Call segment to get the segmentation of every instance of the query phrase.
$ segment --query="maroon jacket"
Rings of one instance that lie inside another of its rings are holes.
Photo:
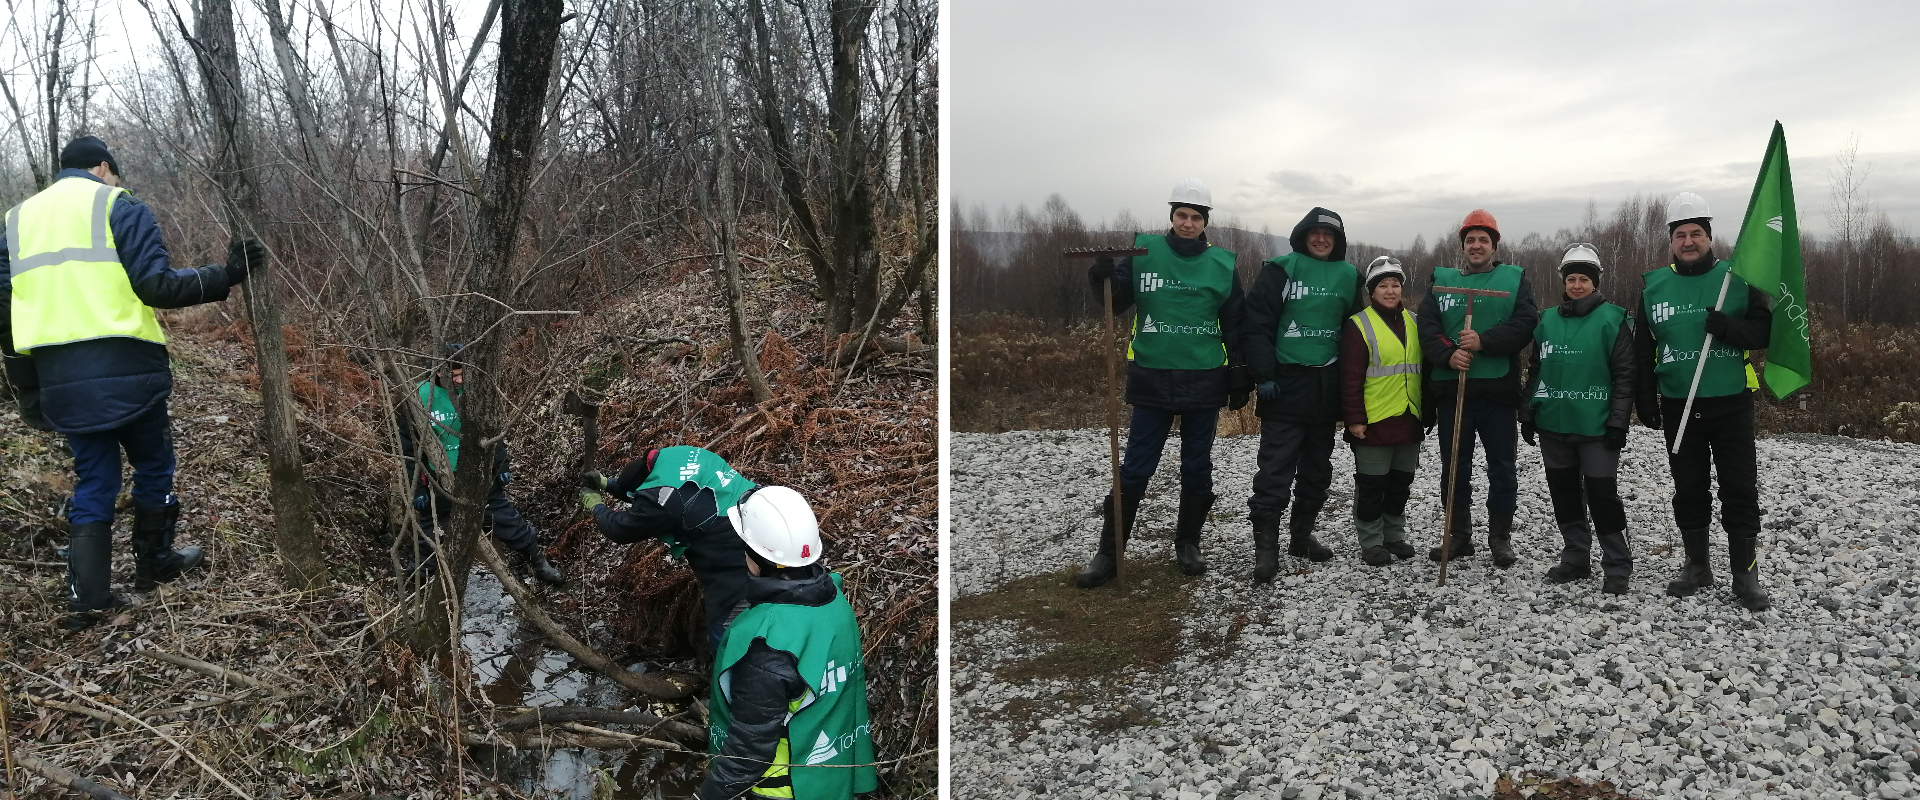
[[[1350,318],[1343,323],[1338,361],[1343,419],[1348,425],[1364,423],[1367,417],[1364,397],[1365,373],[1371,357],[1365,338],[1357,322]],[[1343,438],[1347,443],[1371,446],[1387,446],[1419,443],[1423,438],[1424,426],[1419,416],[1411,412],[1368,425],[1365,440],[1355,439],[1350,433],[1343,431]],[[1384,319],[1391,331],[1404,343],[1408,340],[1400,308],[1385,308],[1375,303],[1369,303],[1375,312]]]

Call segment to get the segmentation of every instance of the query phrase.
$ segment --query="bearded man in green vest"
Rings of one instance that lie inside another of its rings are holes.
[[[202,547],[173,548],[181,506],[173,491],[176,460],[167,405],[173,386],[166,337],[153,310],[221,301],[268,259],[264,246],[252,239],[231,241],[226,264],[175,270],[152,210],[120,186],[121,166],[98,136],[79,136],[65,145],[53,183],[5,213],[5,250],[0,255],[0,347],[26,425],[63,434],[74,459],[75,480],[68,515],[68,614],[59,624],[76,632],[110,616],[130,601],[111,592],[112,529],[124,462],[132,467],[134,591],[151,592],[203,563]]]
[[[841,587],[842,577],[818,564],[823,549],[817,521],[803,499],[790,488],[774,486],[750,489],[729,523],[744,551],[741,563],[748,574],[738,608],[715,652],[709,701],[709,769],[695,796],[700,800],[731,800],[735,798],[790,798],[794,800],[845,800],[877,789],[860,634],[853,611]]]
[[[495,443],[492,454],[494,478],[487,499],[487,524],[495,538],[506,548],[523,555],[536,579],[553,586],[565,583],[564,574],[552,565],[537,541],[538,531],[527,521],[505,490],[513,478],[505,441]],[[463,391],[463,367],[455,366],[436,372],[432,380],[420,383],[414,388],[421,407],[426,411],[434,442],[441,447],[450,468],[458,468],[461,422],[454,398]],[[410,415],[404,408],[398,415],[401,450],[408,462],[409,473],[415,476],[413,502],[421,532],[436,542],[435,531],[449,528],[454,504],[450,496],[436,488],[430,475],[432,461],[416,450]],[[410,555],[414,570],[431,570],[436,562],[432,555],[433,541],[418,543],[419,552]],[[458,353],[460,345],[447,345],[449,358]]]
[[[1545,574],[1552,583],[1565,583],[1591,577],[1591,546],[1596,526],[1603,553],[1603,593],[1618,595],[1627,593],[1633,562],[1626,533],[1627,519],[1617,487],[1618,458],[1626,442],[1634,394],[1633,318],[1622,307],[1607,302],[1598,289],[1602,272],[1598,251],[1590,244],[1573,244],[1565,252],[1560,269],[1564,286],[1563,303],[1540,316],[1529,357],[1529,402],[1520,409],[1522,438],[1540,448],[1555,517],[1564,541],[1559,563]]]
[[[1326,503],[1332,479],[1331,457],[1342,411],[1338,368],[1340,332],[1344,319],[1366,307],[1366,294],[1358,268],[1346,261],[1347,240],[1341,216],[1327,208],[1314,207],[1294,226],[1289,241],[1293,252],[1264,262],[1248,297],[1241,346],[1257,388],[1261,436],[1249,507],[1255,547],[1254,581],[1270,582],[1277,573],[1279,523],[1291,500],[1288,554],[1318,562],[1330,560],[1333,553],[1311,534],[1318,515]]]
[[[1465,327],[1466,303],[1463,294],[1429,292],[1420,303],[1417,318],[1422,347],[1432,371],[1429,389],[1437,400],[1442,493],[1456,461],[1464,471],[1456,483],[1450,555],[1436,546],[1428,554],[1433,561],[1456,560],[1473,553],[1471,463],[1476,434],[1484,450],[1488,481],[1488,542],[1495,566],[1505,568],[1517,561],[1510,539],[1517,498],[1517,412],[1522,403],[1519,356],[1532,337],[1539,318],[1523,268],[1497,260],[1500,233],[1493,215],[1478,209],[1468,214],[1459,229],[1464,265],[1435,269],[1431,286],[1505,291],[1504,297],[1476,296],[1471,330]],[[1461,454],[1451,453],[1456,398],[1460,379],[1467,381],[1460,434]]]
[[[1169,202],[1172,227],[1166,234],[1137,234],[1134,247],[1148,250],[1147,256],[1095,260],[1088,277],[1096,292],[1111,291],[1115,315],[1138,304],[1128,354],[1126,401],[1133,409],[1121,468],[1121,511],[1116,520],[1111,495],[1100,503],[1103,525],[1097,553],[1075,580],[1081,588],[1095,588],[1113,579],[1115,529],[1129,533],[1176,416],[1180,419],[1181,455],[1179,506],[1174,538],[1177,564],[1187,575],[1202,575],[1207,567],[1199,546],[1201,531],[1214,501],[1211,454],[1220,407],[1243,408],[1252,385],[1234,347],[1242,315],[1242,293],[1235,269],[1235,254],[1210,244],[1204,236],[1212,205],[1210,193],[1197,179],[1189,178],[1176,185]]]
[[[1730,272],[1731,262],[1716,259],[1712,251],[1711,212],[1698,194],[1681,193],[1669,204],[1671,264],[1646,273],[1640,313],[1645,323],[1636,330],[1636,409],[1643,423],[1666,432],[1669,469],[1675,485],[1672,503],[1687,559],[1680,576],[1666,586],[1668,596],[1687,597],[1714,585],[1708,558],[1713,482],[1717,472],[1722,525],[1727,535],[1733,594],[1743,606],[1757,612],[1771,607],[1757,574],[1757,538],[1762,525],[1758,496],[1753,397],[1759,385],[1749,351],[1768,347],[1772,316],[1767,295]],[[1713,337],[1678,454],[1670,452],[1708,334]],[[1725,301],[1715,307],[1724,280]]]

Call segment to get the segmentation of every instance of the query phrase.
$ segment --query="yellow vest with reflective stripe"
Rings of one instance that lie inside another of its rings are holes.
[[[1407,339],[1404,343],[1397,338],[1384,319],[1370,306],[1351,316],[1360,329],[1370,354],[1364,387],[1364,398],[1368,424],[1376,423],[1407,413],[1419,414],[1421,401],[1421,360],[1414,314],[1403,308],[1402,315]]]
[[[14,350],[25,354],[35,347],[111,337],[128,337],[164,344],[165,338],[152,311],[135,294],[119,257],[108,221],[111,204],[124,190],[78,176],[62,179],[7,212],[6,229],[12,288],[11,321]]]

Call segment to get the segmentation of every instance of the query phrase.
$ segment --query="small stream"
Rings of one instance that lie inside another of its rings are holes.
[[[477,568],[469,577],[462,628],[462,645],[475,667],[475,679],[490,700],[501,707],[576,705],[620,709],[632,707],[616,682],[576,666],[570,654],[548,647],[537,631],[522,625],[513,600],[489,571]],[[687,797],[696,790],[702,775],[698,757],[650,750],[615,752],[565,748],[544,753],[495,747],[474,747],[469,750],[477,763],[491,770],[496,778],[539,800],[662,800]],[[605,623],[596,623],[580,638],[592,640]],[[645,663],[627,666],[643,672],[654,667]]]

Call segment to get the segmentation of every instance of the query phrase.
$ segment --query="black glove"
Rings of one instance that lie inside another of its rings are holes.
[[[1528,446],[1538,446],[1536,441],[1537,427],[1535,423],[1531,421],[1526,421],[1521,423],[1520,430],[1522,438]]]
[[[225,267],[229,287],[238,285],[246,281],[252,268],[265,266],[268,256],[266,249],[258,240],[249,238],[244,240],[235,240],[229,245]]]
[[[507,471],[503,471],[496,474],[496,480],[499,485],[504,486],[511,482],[511,473]]]
[[[1608,426],[1605,431],[1606,441],[1606,447],[1610,450],[1618,452],[1624,448],[1627,440],[1628,432],[1627,428]]]
[[[1097,290],[1109,281],[1117,281],[1118,277],[1115,273],[1115,260],[1111,257],[1100,257],[1093,259],[1088,271],[1088,278],[1090,282]]]
[[[596,470],[582,473],[578,478],[579,486],[596,491],[605,492],[608,487],[608,479],[600,472]]]
[[[1728,334],[1730,318],[1718,309],[1708,311],[1705,323],[1705,331],[1717,339],[1725,339]]]
[[[1257,393],[1261,400],[1268,401],[1277,400],[1280,395],[1280,389],[1276,381],[1265,381],[1259,383],[1257,387]]]

